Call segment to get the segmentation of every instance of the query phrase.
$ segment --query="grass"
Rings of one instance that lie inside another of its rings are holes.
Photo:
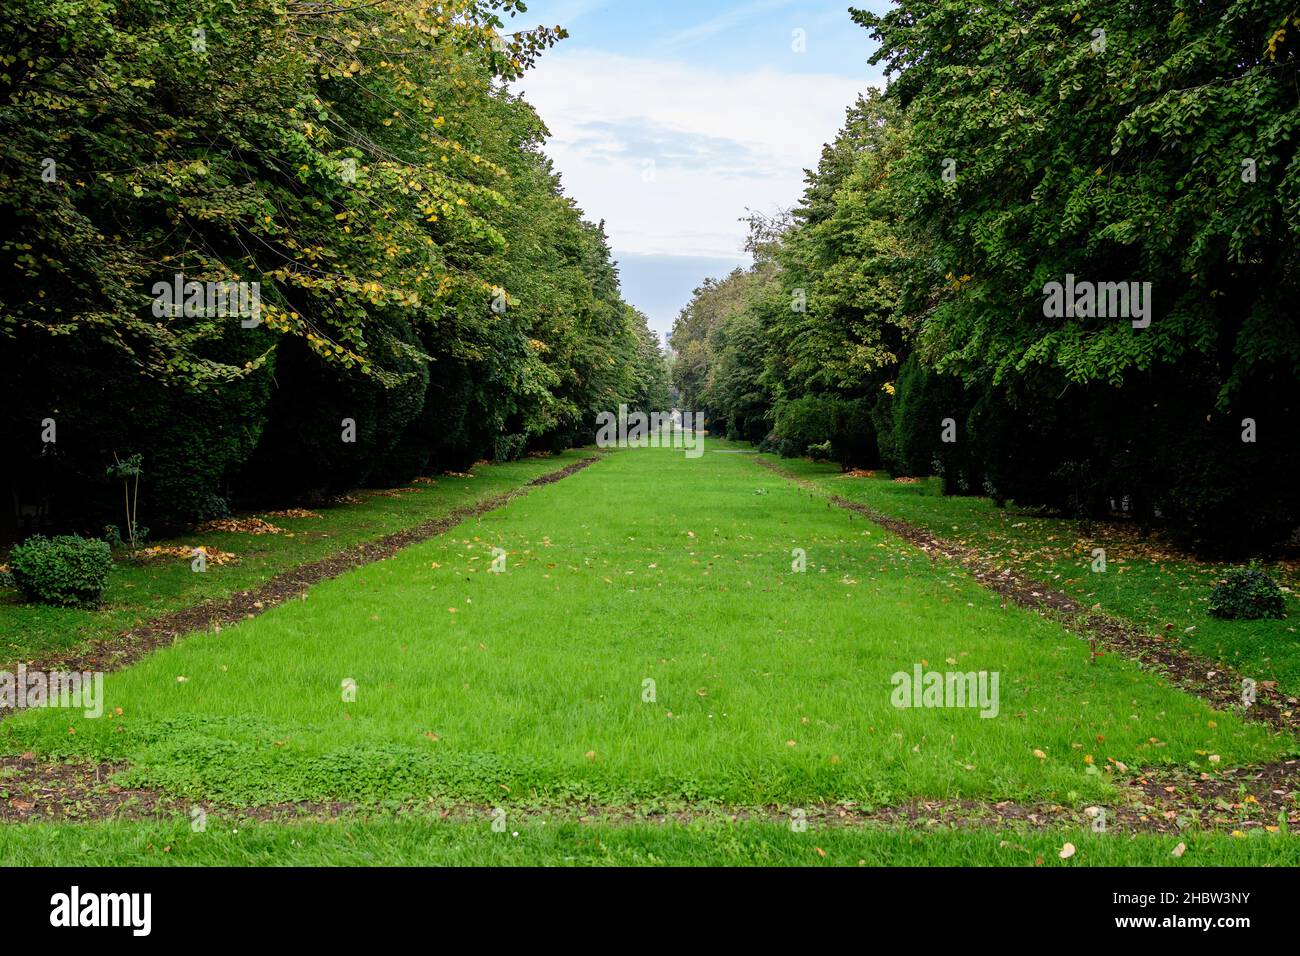
[[[1272,680],[1292,695],[1300,694],[1300,597],[1300,569],[1294,563],[1266,565],[1269,574],[1293,592],[1287,595],[1287,619],[1231,622],[1208,615],[1210,589],[1230,565],[1193,560],[1155,537],[1118,523],[1091,523],[1048,517],[1014,507],[999,509],[986,497],[943,497],[936,478],[913,484],[895,483],[883,471],[869,477],[844,478],[836,465],[765,456],[799,477],[813,480],[829,491],[885,514],[925,528],[942,537],[976,548],[1044,583],[1153,632],[1173,634],[1187,648],[1211,660],[1224,663],[1260,681]],[[1107,572],[1092,572],[1093,548],[1106,549]]]
[[[0,663],[35,660],[74,652],[92,640],[127,629],[159,615],[260,585],[284,570],[330,556],[362,542],[377,539],[523,485],[529,479],[560,469],[584,456],[575,450],[552,458],[479,466],[471,479],[442,475],[435,484],[416,484],[407,492],[391,496],[369,491],[358,492],[363,502],[318,510],[318,518],[275,517],[267,520],[288,533],[261,535],[213,532],[154,542],[149,545],[213,548],[236,554],[238,562],[224,565],[210,564],[204,573],[194,573],[188,557],[142,562],[120,556],[113,569],[100,610],[57,608],[24,604],[15,588],[0,589]]]
[[[1294,742],[1220,712],[1112,656],[1090,664],[1087,646],[1037,614],[1003,605],[952,565],[935,568],[913,547],[738,456],[717,453],[693,461],[668,450],[628,450],[435,539],[315,587],[307,596],[222,632],[193,636],[106,680],[107,719],[89,720],[70,710],[27,711],[0,724],[4,748],[128,762],[122,782],[239,806],[330,799],[375,806],[451,799],[489,806],[554,804],[768,806],[853,801],[875,807],[915,798],[1022,799],[1081,805],[1113,796],[1109,767],[1205,766],[1217,754],[1225,767],[1295,752]],[[985,720],[973,709],[898,709],[891,705],[891,675],[919,664],[942,671],[996,671],[1001,675],[999,715]],[[488,570],[496,547],[509,552],[505,574]],[[348,677],[357,683],[356,702],[345,702],[339,686]],[[791,571],[796,547],[807,551],[807,573]]]
[[[480,825],[398,819],[320,824],[229,823],[210,819],[205,832],[193,833],[187,819],[141,824],[129,823],[37,825],[0,828],[0,861],[7,865],[60,866],[374,866],[927,866],[1300,866],[1300,839],[1257,831],[1250,839],[1206,833],[1134,838],[1073,830],[1046,833],[835,829],[797,833],[779,823],[713,823],[613,826],[551,821],[494,832],[486,820]],[[1063,860],[1059,853],[1067,841],[1077,848],[1073,856]],[[1173,856],[1178,844],[1185,846],[1181,856]]]

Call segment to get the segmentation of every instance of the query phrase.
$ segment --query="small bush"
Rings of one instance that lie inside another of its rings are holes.
[[[527,445],[527,436],[520,434],[507,434],[498,436],[494,442],[494,453],[493,460],[497,462],[510,462],[518,460],[523,454]]]
[[[828,442],[833,437],[835,412],[832,398],[818,395],[807,395],[782,403],[777,410],[774,431],[777,440],[781,445],[781,454],[785,457],[798,457],[806,454],[810,445]]]
[[[775,426],[769,439],[784,457],[811,456],[814,460],[837,461],[844,468],[856,466],[875,466],[877,462],[875,433],[871,422],[868,403],[863,399],[851,400],[835,395],[813,394],[782,403],[777,409]]]
[[[82,603],[96,603],[106,586],[112,563],[111,550],[107,542],[75,536],[62,536],[49,539],[42,535],[35,535],[14,548],[10,558],[10,567],[15,583],[29,601],[55,605],[72,605]]]
[[[833,451],[832,442],[828,440],[822,443],[810,444],[807,449],[809,456],[815,461],[828,461],[833,459]]]
[[[1285,599],[1278,585],[1263,571],[1253,567],[1232,569],[1212,590],[1209,611],[1212,616],[1228,619],[1247,619],[1280,618],[1285,616]]]

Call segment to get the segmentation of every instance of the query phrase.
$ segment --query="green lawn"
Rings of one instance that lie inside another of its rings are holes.
[[[517,488],[532,478],[562,468],[585,456],[576,450],[556,457],[477,467],[472,478],[440,476],[435,484],[420,483],[396,495],[371,491],[356,492],[362,503],[315,509],[317,518],[272,517],[265,520],[286,533],[261,535],[213,532],[145,544],[152,545],[214,548],[236,555],[237,562],[209,565],[204,573],[193,572],[190,559],[176,556],[141,563],[120,555],[112,572],[101,609],[92,611],[24,604],[15,588],[0,588],[0,666],[72,653],[93,639],[119,632],[154,617],[260,585],[281,571],[330,556],[349,547],[435,519],[459,508]]]
[[[483,866],[706,866],[1118,866],[1300,866],[1300,838],[1256,832],[1250,839],[1207,833],[1132,838],[1074,830],[1046,833],[840,829],[796,833],[781,824],[706,822],[685,826],[676,824],[616,826],[538,820],[495,833],[486,818],[481,825],[395,820],[318,824],[219,823],[210,819],[205,832],[193,833],[188,820],[147,824],[45,825],[0,828],[0,860],[9,865],[70,866],[324,866],[328,865]],[[1067,842],[1077,851],[1064,860],[1060,852]]]
[[[1294,743],[1208,706],[1113,656],[1091,665],[1086,645],[1035,613],[1008,607],[952,566],[934,568],[916,549],[739,456],[715,450],[694,461],[668,450],[628,450],[427,543],[316,586],[308,596],[217,634],[196,635],[106,679],[106,706],[122,715],[90,721],[69,710],[30,711],[0,723],[5,749],[126,761],[122,782],[237,806],[331,799],[374,805],[458,801],[482,805],[797,806],[849,800],[876,807],[919,797],[1040,800],[1082,806],[1111,796],[1110,760],[1139,767],[1234,765],[1295,752]],[[1001,710],[989,720],[972,709],[894,708],[890,675],[918,664],[942,671],[998,671]],[[509,551],[505,574],[489,571],[494,546]],[[795,547],[807,550],[807,573],[790,568]],[[357,682],[356,703],[343,702],[342,680]]]
[[[986,497],[943,497],[936,478],[913,484],[895,483],[882,471],[871,477],[843,477],[837,465],[764,456],[789,472],[814,481],[829,492],[991,554],[1001,562],[1074,597],[1089,606],[1099,604],[1106,611],[1154,632],[1175,635],[1187,648],[1214,661],[1221,661],[1260,681],[1273,680],[1293,696],[1300,693],[1300,572],[1294,565],[1273,564],[1266,567],[1278,582],[1289,589],[1287,619],[1256,621],[1228,621],[1212,617],[1206,612],[1211,589],[1229,565],[1194,561],[1158,539],[1118,523],[1086,525],[1074,520],[1045,517],[1017,508],[999,509]],[[1106,573],[1092,572],[1093,548],[1106,549]]]

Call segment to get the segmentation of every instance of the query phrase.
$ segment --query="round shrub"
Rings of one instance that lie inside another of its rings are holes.
[[[830,441],[833,435],[835,415],[832,398],[820,395],[806,395],[778,405],[774,430],[778,441],[783,442],[782,456],[792,457],[805,455],[810,445],[819,444]]]
[[[14,548],[10,557],[10,567],[15,583],[29,601],[55,605],[69,605],[97,602],[106,586],[112,563],[110,546],[105,541],[70,535],[49,539],[42,535],[35,535]]]
[[[810,444],[807,449],[809,457],[814,461],[830,461],[833,457],[833,451],[832,442],[828,440],[822,443]]]
[[[1212,590],[1209,611],[1212,616],[1228,619],[1247,619],[1280,618],[1285,616],[1285,599],[1279,587],[1267,574],[1256,568],[1237,568],[1231,570]]]

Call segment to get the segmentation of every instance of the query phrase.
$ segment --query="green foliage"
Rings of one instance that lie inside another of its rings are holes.
[[[708,279],[701,285],[675,322],[670,341],[678,354],[672,370],[673,386],[679,391],[681,407],[686,411],[703,412],[715,432],[743,433],[745,438],[763,430],[761,423],[770,403],[757,380],[763,345],[757,334],[758,324],[751,314],[754,296],[760,294],[771,270],[757,268],[747,271],[738,269],[722,280]]]
[[[687,404],[698,403],[729,437],[759,441],[772,426],[771,444],[788,454],[805,454],[809,445],[832,441],[833,455],[841,464],[873,466],[879,461],[870,397],[884,383],[903,350],[911,318],[899,308],[898,274],[904,247],[887,223],[897,218],[892,199],[881,187],[886,166],[899,148],[900,132],[894,107],[875,93],[850,107],[844,131],[824,150],[818,170],[809,174],[803,202],[789,217],[751,217],[750,249],[756,265],[719,281],[706,280],[674,325],[673,343],[678,352],[673,378]],[[807,419],[807,412],[821,401],[823,421],[819,426]],[[790,405],[811,395],[819,396],[802,405]]]
[[[1219,383],[1219,402],[1264,368],[1300,369],[1300,339],[1294,322],[1296,203],[1296,48],[1284,38],[1297,12],[1290,2],[1139,3],[1099,0],[1037,4],[1030,11],[999,4],[972,10],[954,0],[903,0],[884,14],[853,13],[881,45],[873,59],[893,75],[889,96],[910,118],[909,150],[893,170],[893,188],[908,196],[927,261],[912,277],[934,297],[920,338],[933,364],[999,380],[1037,366],[1056,368],[1068,382],[1121,382],[1162,362],[1218,359],[1226,375]],[[1138,334],[1123,320],[1081,317],[1043,318],[1042,286],[1068,273],[1095,280],[1141,280],[1153,283],[1154,321]],[[1242,175],[1248,157],[1257,167],[1256,182]],[[956,175],[943,179],[945,160]]]
[[[895,386],[896,396],[892,405],[892,432],[890,443],[897,473],[914,476],[939,475],[943,478],[945,494],[970,493],[975,491],[970,455],[971,446],[969,435],[965,433],[969,402],[960,380],[928,370],[914,353],[902,366]]]
[[[808,455],[817,460],[835,460],[845,468],[856,466],[874,466],[876,462],[876,440],[866,400],[847,400],[832,394],[815,394],[788,401],[779,406],[769,444],[786,457]]]
[[[845,127],[831,144],[824,148],[818,170],[809,173],[803,199],[770,252],[780,266],[778,306],[766,315],[771,344],[769,378],[777,391],[797,394],[805,389],[840,391],[848,395],[860,394],[865,383],[881,381],[880,375],[898,364],[915,318],[901,307],[903,269],[907,262],[907,246],[900,227],[899,197],[887,189],[889,172],[906,143],[906,130],[894,105],[875,91],[849,108]]]
[[[527,440],[525,436],[520,434],[498,436],[494,443],[493,460],[497,462],[509,462],[518,460],[523,454],[527,445]]]
[[[837,404],[836,428],[832,440],[834,458],[846,469],[852,467],[874,468],[880,465],[879,443],[871,412],[871,402],[865,398],[841,399]]]
[[[1213,587],[1208,610],[1212,616],[1227,619],[1243,619],[1248,620],[1285,617],[1285,599],[1278,585],[1268,575],[1258,568],[1234,568]]]
[[[835,411],[832,398],[809,395],[786,403],[778,408],[772,437],[784,458],[806,455],[813,444],[829,443],[834,430]]]
[[[354,3],[290,10],[266,0],[236,6],[211,0],[128,8],[81,0],[52,5],[23,1],[6,6],[0,29],[7,46],[0,183],[17,229],[3,245],[12,284],[4,324],[64,335],[77,331],[102,337],[152,373],[197,385],[244,377],[265,358],[238,365],[202,354],[202,345],[230,335],[229,318],[205,315],[159,322],[149,309],[152,285],[180,272],[193,279],[261,280],[264,327],[302,340],[329,362],[382,377],[386,371],[366,324],[374,309],[389,309],[409,323],[483,280],[449,270],[445,248],[500,249],[505,240],[487,217],[505,199],[492,183],[505,172],[471,147],[444,133],[453,90],[484,89],[495,77],[513,77],[558,36],[545,28],[504,38],[505,57],[491,47],[501,22],[491,10],[516,3]],[[54,181],[40,179],[42,157],[56,160]]]
[[[894,474],[941,475],[946,493],[982,493],[1075,516],[1108,517],[1117,512],[1168,526],[1180,540],[1203,552],[1240,554],[1273,551],[1300,525],[1300,315],[1293,306],[1300,293],[1300,64],[1293,41],[1300,17],[1287,3],[1136,4],[1108,0],[971,8],[954,0],[901,0],[884,13],[852,12],[881,45],[875,59],[891,73],[887,92],[858,99],[808,179],[802,201],[787,217],[752,220],[753,269],[702,286],[674,329],[677,385],[685,395],[700,395],[733,437],[745,437],[746,406],[761,408],[779,426],[768,446],[797,455],[828,436],[805,437],[782,412],[805,395],[832,395],[866,404],[880,462]],[[1085,281],[1150,283],[1149,327],[1133,328],[1132,316],[1044,315],[1045,286],[1069,275]],[[945,419],[951,419],[957,441],[940,440]]]
[[[603,227],[584,220],[541,150],[547,131],[530,106],[506,86],[565,33],[560,29],[507,30],[505,22],[525,9],[517,0],[449,0],[413,5],[390,0],[344,0],[316,5],[190,0],[140,5],[17,0],[0,17],[0,216],[13,227],[0,242],[0,441],[16,465],[0,478],[0,494],[46,502],[52,526],[98,529],[122,504],[103,474],[113,452],[128,448],[144,455],[139,505],[149,523],[168,528],[223,515],[230,505],[335,492],[368,482],[397,483],[426,470],[456,469],[492,454],[499,436],[553,450],[589,440],[589,419],[621,402],[668,406],[665,358],[639,313],[623,302]],[[153,288],[179,275],[196,282],[260,282],[261,312],[251,324],[231,315],[156,315]],[[59,423],[58,445],[41,446],[33,427],[50,416]],[[339,440],[344,418],[357,422],[357,442]]]
[[[94,604],[98,601],[107,583],[112,564],[111,549],[105,541],[75,536],[59,536],[52,539],[36,534],[13,548],[9,563],[14,582],[29,601],[54,605]]]
[[[667,411],[673,409],[673,393],[672,374],[666,358],[659,344],[658,337],[648,327],[642,315],[636,328],[638,336],[637,352],[634,364],[630,408],[644,412]]]
[[[827,461],[831,459],[833,454],[833,449],[832,442],[828,440],[821,443],[809,445],[807,448],[807,452],[810,458],[815,461]]]

